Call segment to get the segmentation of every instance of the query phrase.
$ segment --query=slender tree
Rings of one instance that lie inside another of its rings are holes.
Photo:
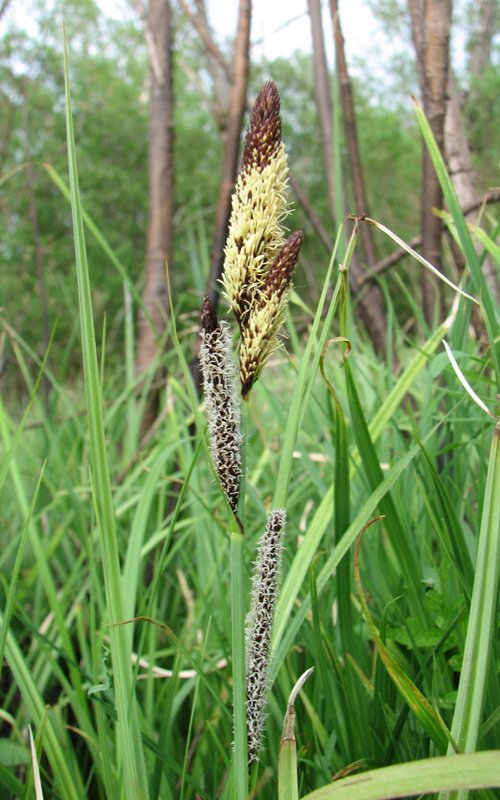
[[[237,173],[239,156],[241,131],[246,104],[249,64],[250,31],[251,25],[251,0],[240,0],[239,7],[237,30],[232,73],[233,79],[221,183],[216,213],[215,231],[207,293],[215,305],[218,297],[218,281],[221,275],[224,256],[224,246],[227,236],[231,204],[231,197]]]
[[[350,78],[345,54],[344,39],[342,32],[338,0],[330,0],[330,8],[334,35],[337,76],[339,82],[345,134],[348,153],[350,174],[354,199],[357,213],[370,215],[365,188],[364,178],[358,139],[352,84]],[[373,242],[371,226],[363,225],[360,232],[365,258],[369,268],[372,269],[376,262],[376,256]]]
[[[357,131],[352,85],[349,74],[339,13],[339,5],[337,0],[330,0],[330,7],[334,36],[337,77],[340,87],[343,120],[348,153],[349,171],[357,214],[370,214],[366,194]],[[386,344],[386,323],[383,296],[381,290],[376,284],[372,284],[367,292],[360,296],[360,309],[374,346],[377,351],[384,352]],[[361,241],[366,262],[370,270],[376,264],[376,256],[370,226],[362,225],[360,229]],[[354,294],[359,294],[361,279],[364,273],[358,259],[354,259],[351,265],[350,285]]]
[[[444,127],[446,107],[446,95],[449,66],[449,43],[452,5],[451,0],[407,0],[410,12],[413,39],[417,56],[418,75],[424,110],[440,150],[444,150]],[[436,268],[441,269],[441,222],[432,209],[442,207],[442,192],[427,149],[423,148],[421,211],[422,253]],[[426,320],[430,324],[434,317],[435,295],[434,283],[428,271],[422,271],[423,307]]]
[[[335,185],[333,155],[333,115],[330,82],[325,49],[320,0],[308,0],[308,8],[311,25],[312,45],[314,76],[314,85],[320,128],[329,209],[332,220],[335,215]]]
[[[172,34],[170,5],[168,0],[150,0],[147,12],[137,0],[137,5],[143,22],[150,63],[149,196],[149,215],[146,250],[146,268],[143,300],[147,315],[141,308],[138,319],[138,338],[136,364],[136,373],[141,374],[151,366],[157,357],[159,343],[166,326],[168,315],[168,299],[165,270],[167,262],[171,275],[173,268],[172,261],[173,239],[173,193],[174,185],[173,162],[173,102],[171,40]],[[156,409],[152,408],[147,416],[151,418]]]
[[[193,10],[186,0],[179,0],[179,6],[197,33],[206,53],[206,63],[212,82],[211,100],[209,104],[210,110],[216,121],[224,141],[226,140],[231,98],[231,88],[233,80],[232,70],[218,44],[210,25],[206,8],[205,0],[195,0],[196,11]],[[200,84],[200,90],[203,90]]]
[[[498,32],[500,25],[500,9],[497,0],[477,0],[474,4],[474,10],[476,18],[470,43],[470,51],[469,74],[471,78],[479,77],[490,63],[491,59],[491,51],[493,39]]]

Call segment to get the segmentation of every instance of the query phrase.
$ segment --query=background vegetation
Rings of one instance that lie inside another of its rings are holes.
[[[0,19],[0,209],[2,214],[0,304],[1,582],[0,795],[27,798],[37,789],[26,726],[32,726],[45,797],[229,797],[232,731],[230,654],[229,557],[226,513],[206,455],[204,428],[188,366],[195,350],[200,302],[208,280],[225,136],[207,54],[181,8],[173,7],[174,150],[175,184],[172,280],[173,306],[157,361],[165,371],[156,421],[145,431],[144,420],[154,373],[135,375],[136,317],[144,284],[148,198],[148,54],[138,16],[113,22],[90,0],[32,3],[27,27],[20,25],[15,4]],[[304,227],[305,239],[291,306],[287,343],[254,390],[249,415],[245,552],[249,575],[279,475],[289,469],[283,589],[277,611],[274,670],[265,746],[254,796],[276,798],[280,736],[289,693],[301,673],[315,667],[296,704],[299,796],[328,785],[334,775],[447,754],[448,742],[437,716],[465,750],[499,750],[498,644],[493,634],[499,570],[484,578],[480,565],[498,563],[500,470],[493,422],[462,388],[440,344],[445,335],[468,381],[495,414],[498,328],[485,326],[485,298],[478,313],[462,298],[448,321],[455,293],[446,287],[430,321],[424,313],[420,265],[407,255],[380,278],[388,336],[385,352],[375,351],[367,325],[360,323],[359,297],[332,293],[345,250],[337,251],[329,273],[330,252],[299,201],[289,228]],[[382,26],[407,44],[408,59],[387,59],[387,81],[374,82],[369,54],[358,56],[354,91],[357,127],[370,214],[407,241],[420,234],[422,135],[408,96],[419,86],[407,10],[395,2],[371,2]],[[342,219],[332,220],[319,128],[313,57],[307,50],[268,62],[251,62],[249,97],[271,76],[281,91],[284,134],[290,165],[333,244]],[[498,186],[500,139],[499,36],[492,36],[488,61],[477,76],[471,66],[478,17],[475,3],[457,4],[451,40],[466,132],[481,194]],[[68,30],[74,128],[82,206],[96,227],[85,228],[98,361],[91,376],[103,402],[85,395],[73,224],[69,198],[61,18]],[[486,664],[478,721],[457,696],[467,638],[474,627],[481,631],[475,655]],[[471,259],[455,219],[443,244],[443,271],[478,297]],[[110,608],[106,572],[113,540],[122,573],[123,619],[144,618],[113,633]],[[130,702],[131,751],[148,777],[140,788],[127,783],[115,710]],[[338,188],[345,187],[344,212],[354,212],[346,140],[332,72]],[[473,233],[479,260],[492,259],[498,271],[498,209],[490,203]],[[362,539],[360,573],[369,613],[387,651],[380,650],[353,579],[353,545],[363,526],[380,513],[385,516]],[[386,653],[429,703],[429,718],[405,702]],[[129,678],[120,676],[111,661],[112,637],[119,639]],[[353,346],[346,362],[339,341],[323,352],[325,376],[318,370],[324,344],[341,333]],[[394,241],[377,231],[374,238],[378,262],[394,251]],[[486,632],[479,624],[488,612],[493,622]],[[231,54],[232,43],[218,40],[223,54]],[[484,289],[497,316],[494,292]],[[354,256],[366,261],[358,242]]]

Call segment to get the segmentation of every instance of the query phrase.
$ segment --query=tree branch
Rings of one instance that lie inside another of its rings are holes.
[[[393,253],[382,259],[371,269],[360,276],[357,282],[360,287],[385,272],[408,255],[407,251],[401,248],[397,248]],[[462,209],[462,212],[466,218],[470,214],[488,204],[500,202],[500,189],[488,191],[480,200],[470,204]],[[412,238],[408,243],[411,248],[418,250],[422,242],[422,237],[419,235]],[[446,224],[442,223],[442,230],[446,229]]]

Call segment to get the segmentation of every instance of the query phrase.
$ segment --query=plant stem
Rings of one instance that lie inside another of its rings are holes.
[[[248,789],[248,765],[247,742],[246,707],[245,627],[245,606],[243,546],[244,538],[235,521],[231,524],[231,593],[232,627],[233,687],[234,761],[233,784],[233,797],[237,800],[246,800]]]
[[[238,505],[238,516],[242,527],[240,528],[232,513],[230,530],[231,552],[231,597],[232,631],[233,687],[234,767],[233,778],[233,797],[237,800],[245,800],[248,793],[248,741],[246,711],[246,667],[245,634],[246,604],[244,559],[244,507],[246,483],[246,443],[249,415],[249,402],[242,402],[241,430],[243,435],[241,449],[242,474]]]

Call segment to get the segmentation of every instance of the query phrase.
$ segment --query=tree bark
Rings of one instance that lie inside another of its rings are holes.
[[[173,105],[171,39],[171,10],[168,0],[150,0],[147,16],[142,12],[151,70],[149,153],[149,215],[146,251],[146,273],[143,299],[147,314],[140,308],[138,318],[138,338],[136,362],[136,373],[141,374],[151,367],[158,355],[158,346],[165,329],[169,311],[165,269],[167,264],[172,276],[174,175],[173,170]]]
[[[500,20],[500,14],[497,0],[477,0],[475,5],[477,10],[477,25],[471,37],[469,72],[470,77],[479,77],[491,62],[491,50],[493,38],[498,31]]]
[[[448,85],[448,100],[446,108],[445,131],[445,142],[446,158],[449,172],[460,204],[463,209],[476,206],[466,217],[467,221],[472,224],[476,223],[478,218],[479,192],[477,175],[473,165],[471,153],[466,133],[461,107],[460,94],[453,74],[450,70]],[[483,262],[483,270],[486,281],[496,301],[500,304],[500,290],[495,262],[488,255]],[[475,246],[479,253],[482,249],[480,243]]]
[[[211,76],[213,89],[213,97],[209,105],[212,113],[218,125],[220,132],[224,139],[226,138],[230,107],[231,86],[233,81],[231,69],[215,39],[209,23],[205,4],[205,0],[196,0],[196,13],[191,9],[186,0],[179,0],[180,7],[197,33],[205,49],[207,57],[207,66]]]
[[[234,52],[233,81],[222,176],[216,212],[214,241],[207,293],[216,307],[218,299],[218,281],[222,272],[224,256],[224,247],[227,236],[231,205],[231,198],[237,174],[242,123],[245,110],[248,79],[251,18],[251,0],[240,0],[239,7],[237,35]]]
[[[319,122],[327,189],[328,205],[331,218],[335,218],[335,188],[333,154],[333,131],[332,102],[324,40],[321,11],[321,0],[308,0],[308,7],[311,24],[313,62],[314,74],[314,84]]]
[[[358,141],[352,88],[345,55],[344,42],[340,22],[338,4],[337,0],[330,0],[330,8],[334,37],[337,77],[339,84],[345,134],[348,152],[349,171],[357,214],[369,214]],[[375,349],[379,353],[385,353],[387,334],[384,302],[382,290],[373,282],[368,290],[360,294],[359,284],[364,272],[359,260],[356,256],[351,262],[349,279],[352,292],[358,297],[361,315]],[[370,269],[376,264],[376,258],[370,226],[363,225],[359,227],[362,248],[367,263]]]
[[[451,17],[451,0],[408,0],[412,26],[412,33],[416,51],[419,80],[424,110],[439,148],[443,151],[446,96],[449,62],[449,44]],[[423,150],[421,216],[422,253],[437,269],[441,269],[441,224],[439,219],[433,212],[433,208],[442,208],[442,192],[426,146]],[[429,272],[425,269],[422,274],[423,308],[426,321],[429,325],[433,323],[435,303],[435,284]]]
[[[330,0],[330,9],[334,34],[336,65],[340,89],[344,126],[349,160],[350,176],[352,184],[356,214],[370,216],[364,181],[357,131],[352,86],[348,70],[339,13],[338,0]],[[377,260],[370,226],[362,225],[360,232],[362,246],[368,267],[372,269]]]

